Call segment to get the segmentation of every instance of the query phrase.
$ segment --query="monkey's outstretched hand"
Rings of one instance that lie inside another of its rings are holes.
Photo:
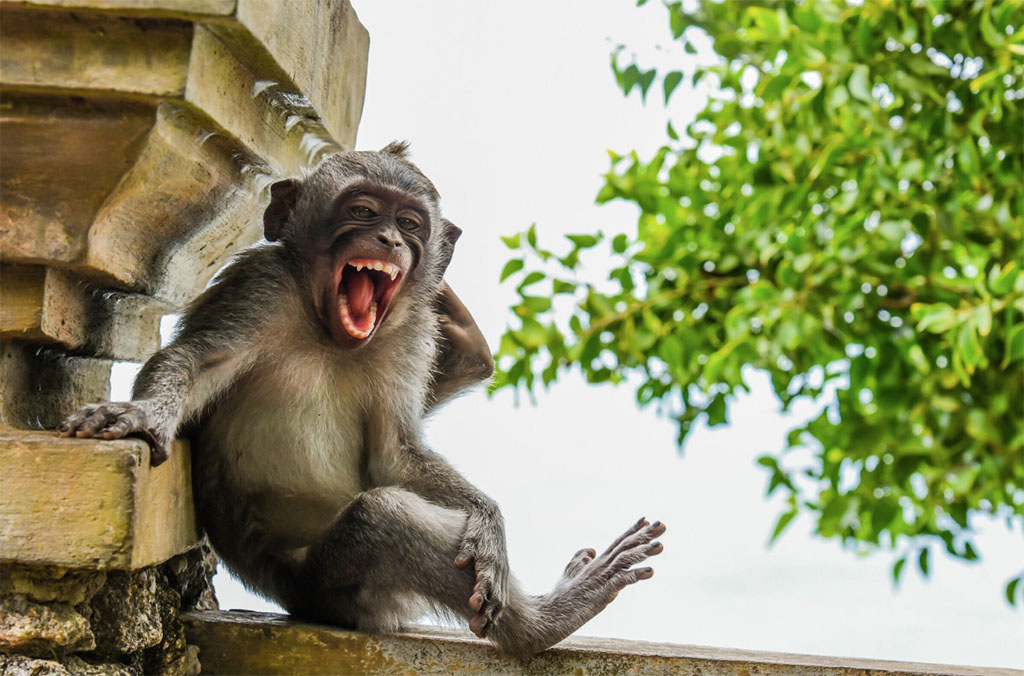
[[[84,406],[65,420],[58,428],[59,437],[76,437],[80,438],[101,437],[108,440],[132,436],[140,437],[151,445],[151,465],[156,466],[167,460],[169,453],[169,444],[167,439],[150,425],[146,410],[137,402],[104,402]]]
[[[500,618],[509,598],[509,569],[503,524],[500,515],[486,510],[471,512],[460,551],[455,560],[456,567],[466,568],[472,561],[477,578],[469,602],[470,608],[476,613],[470,622],[470,629],[481,638],[486,638],[493,626]]]

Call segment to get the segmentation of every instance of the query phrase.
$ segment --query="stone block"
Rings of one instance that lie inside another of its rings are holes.
[[[134,18],[92,14],[76,14],[73,21],[68,21],[68,15],[56,12],[42,12],[5,7],[0,20],[0,40],[5,45],[0,54],[3,81],[6,87],[109,91],[133,95],[180,96],[184,90],[192,33],[192,23],[183,20],[160,18]]]
[[[190,459],[187,447],[182,441],[174,444],[170,460],[156,468],[150,466],[150,448],[144,441],[133,439],[110,441],[87,439],[60,439],[54,433],[0,432],[0,472],[7,479],[0,497],[0,561],[99,570],[134,570],[159,563],[197,544],[197,535],[190,480]]]
[[[88,331],[88,295],[82,284],[66,271],[38,266],[4,265],[0,269],[0,296],[4,300],[0,305],[0,337],[7,339],[20,339],[34,342],[55,343],[67,348],[76,349],[86,342]]]
[[[206,18],[202,16],[230,15],[235,9],[236,0],[31,0],[32,5],[55,8],[112,11],[136,14],[184,16],[195,18]]]
[[[3,265],[0,270],[0,338],[54,345],[96,356],[123,361],[144,361],[160,347],[160,323],[163,316],[176,311],[177,307],[165,301],[139,294],[103,291],[68,271],[40,266]]]
[[[259,218],[262,188],[268,181],[263,163],[202,114],[178,104],[164,103],[158,107],[156,124],[133,167],[127,172],[97,215],[88,235],[87,271],[116,285],[135,289],[179,305],[197,294],[230,255],[257,240],[263,228]]]
[[[145,295],[103,291],[93,289],[88,313],[89,327],[83,351],[97,356],[121,361],[144,362],[161,346],[160,326],[163,316],[177,311],[178,307],[162,300]]]
[[[276,0],[239,0],[236,12],[237,19],[265,46],[298,89],[310,100],[334,139],[345,148],[354,148],[357,127],[360,120],[365,89],[369,36],[347,0],[323,0],[319,2],[280,2]]]
[[[197,27],[185,99],[207,113],[231,134],[239,139],[259,157],[264,158],[277,175],[298,175],[302,169],[315,165],[324,153],[337,151],[342,148],[330,135],[309,98],[292,84],[249,33],[236,25],[225,24],[207,27]]]
[[[111,360],[71,356],[57,349],[40,347],[14,340],[5,340],[0,348],[0,429],[54,429],[70,414],[86,403],[109,400]]]
[[[5,88],[0,114],[0,154],[3,158],[3,170],[0,174],[0,255],[5,262],[74,264],[85,258],[88,230],[101,206],[127,171],[133,166],[147,134],[154,123],[154,110],[151,105],[130,101],[8,93]],[[2,54],[10,51],[5,43]]]

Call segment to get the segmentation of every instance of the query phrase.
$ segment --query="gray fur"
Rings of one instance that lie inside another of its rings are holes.
[[[393,143],[380,152],[346,152],[329,158],[303,180],[280,185],[264,219],[274,242],[241,254],[185,312],[174,341],[148,361],[136,381],[132,402],[90,405],[61,425],[62,435],[119,437],[134,433],[151,441],[154,465],[165,459],[170,440],[180,433],[192,440],[194,490],[201,522],[218,554],[247,585],[299,616],[372,631],[395,630],[431,606],[447,609],[510,654],[530,655],[564,638],[597,613],[626,585],[651,576],[651,569],[631,567],[662,550],[653,540],[665,527],[641,520],[599,557],[593,550],[578,551],[555,590],[543,596],[527,596],[509,574],[503,522],[498,506],[422,443],[421,422],[424,412],[491,374],[494,364],[473,319],[442,280],[458,231],[440,215],[437,189],[407,158],[407,146]],[[335,339],[325,325],[320,290],[339,238],[398,248],[414,263],[372,339],[354,348]],[[390,220],[352,234],[335,235],[335,199],[357,184],[416,201],[427,215],[425,242],[401,233]]]

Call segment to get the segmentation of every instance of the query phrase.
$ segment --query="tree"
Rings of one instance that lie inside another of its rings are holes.
[[[496,386],[530,390],[576,368],[591,382],[634,383],[640,405],[656,404],[678,422],[680,446],[696,420],[724,424],[729,397],[746,386],[740,370],[747,364],[766,371],[784,407],[805,396],[828,400],[821,415],[790,433],[786,453],[759,457],[768,475],[768,495],[781,490],[790,506],[778,519],[773,541],[800,512],[812,515],[817,533],[862,550],[892,550],[896,581],[911,558],[926,576],[935,544],[958,559],[978,559],[970,518],[977,512],[1004,517],[1013,528],[1024,524],[1024,322],[1024,274],[1022,270],[1024,44],[1019,1],[1011,0],[916,0],[898,3],[809,1],[667,3],[671,36],[692,54],[695,40],[710,40],[719,59],[711,66],[658,72],[614,52],[611,67],[623,93],[656,91],[667,103],[680,84],[710,83],[709,102],[680,135],[669,121],[666,144],[650,158],[615,153],[597,201],[628,200],[641,210],[636,232],[611,238],[612,266],[605,279],[584,278],[578,263],[583,252],[607,241],[600,232],[574,235],[560,254],[540,246],[535,228],[504,240],[514,253],[500,275],[517,286],[516,325],[502,335]],[[1012,604],[1023,591],[1019,575],[1004,590]],[[553,296],[571,298],[569,314],[552,310]],[[812,448],[813,462],[800,464],[790,450]]]

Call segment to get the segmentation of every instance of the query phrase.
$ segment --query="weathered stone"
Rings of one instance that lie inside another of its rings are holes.
[[[198,658],[198,648],[187,643],[183,624],[179,617],[181,606],[181,596],[175,589],[168,585],[166,577],[158,590],[162,637],[160,643],[143,653],[143,672],[148,673],[158,673],[167,676],[191,676],[200,672],[200,664]]]
[[[60,350],[33,346],[19,341],[6,340],[0,349],[2,360],[0,364],[0,424],[10,429],[53,429],[84,403],[109,400],[111,360],[69,356]]]
[[[0,114],[5,171],[0,176],[0,247],[4,261],[29,264],[54,264],[88,275],[102,287],[144,292],[178,304],[194,296],[231,254],[258,239],[263,190],[274,174],[297,175],[328,152],[353,145],[365,86],[367,35],[346,0],[325,0],[319,3],[250,1],[239,5],[215,0],[46,0],[40,3],[56,7],[110,10],[106,13],[40,12],[33,3],[6,7],[0,25],[5,48],[0,56],[4,101]],[[60,336],[56,341],[70,348],[80,336]],[[116,355],[124,346],[103,345],[104,354]],[[202,15],[210,15],[202,25],[192,23]],[[164,100],[155,116],[153,106]]]
[[[64,270],[39,266],[3,265],[0,269],[0,334],[2,338],[57,345],[101,357],[127,361],[143,361],[160,347],[160,322],[163,316],[179,308],[169,303],[145,295],[104,291]]]
[[[8,655],[0,654],[0,676],[66,676],[70,672],[59,662],[54,660],[38,659],[21,655]]]
[[[0,472],[5,478],[4,490],[0,493],[0,560],[94,569],[137,569],[159,563],[196,544],[197,538],[190,480],[190,458],[186,444],[178,442],[173,447],[170,460],[157,468],[150,467],[150,448],[143,440],[131,439],[112,441],[89,439],[59,439],[55,433],[0,433]]]
[[[70,652],[90,650],[96,645],[88,619],[71,606],[63,603],[40,604],[30,601],[24,594],[4,594],[0,599],[0,650],[18,652],[35,656],[47,656],[59,652]]]
[[[41,266],[3,265],[0,269],[0,295],[3,299],[0,309],[0,336],[6,339],[10,338],[60,344],[67,348],[78,348],[85,342],[88,330],[88,319],[86,309],[88,305],[87,294],[79,281],[65,271]]]
[[[134,163],[145,136],[154,123],[154,108],[148,104],[99,98],[68,97],[9,93],[5,90],[0,112],[0,148],[4,169],[0,174],[0,250],[3,260],[22,263],[77,262],[85,256],[88,229],[100,207],[125,173]],[[5,42],[3,54],[13,53]]]
[[[345,148],[354,148],[357,127],[360,120],[365,89],[369,36],[347,0],[327,0],[319,3],[297,2],[279,2],[275,0],[240,0],[236,12],[237,19],[265,46],[298,89],[311,101],[333,138]]]
[[[199,646],[204,671],[211,673],[256,674],[472,674],[589,675],[636,674],[686,676],[939,676],[1022,676],[1022,672],[1011,669],[980,668],[747,651],[613,639],[573,637],[530,659],[512,659],[500,656],[491,645],[463,631],[422,627],[392,635],[372,635],[291,621],[284,615],[234,611],[230,612],[196,612],[183,615],[190,641]]]
[[[163,638],[163,626],[158,596],[161,592],[157,584],[157,572],[152,568],[132,572],[112,571],[108,574],[107,583],[91,602],[91,624],[95,640],[95,652],[98,656],[109,658],[122,654],[136,652],[159,644]]]
[[[224,133],[211,120],[178,104],[164,103],[157,110],[157,122],[132,169],[128,171],[96,217],[89,232],[87,266],[91,272],[120,285],[151,293],[178,305],[193,297],[232,253],[254,242],[260,235],[261,190],[267,179],[261,161]]]
[[[40,659],[19,655],[0,655],[0,676],[137,676],[139,675],[123,665],[116,663],[93,663],[76,656],[69,656],[59,661],[50,659]]]
[[[178,307],[162,300],[140,294],[131,294],[93,289],[88,313],[89,325],[83,350],[96,356],[125,361],[144,362],[160,347],[160,325],[163,317],[176,311]]]
[[[281,175],[297,175],[305,168],[315,165],[325,152],[338,152],[341,148],[326,129],[309,99],[292,85],[259,44],[253,44],[252,36],[238,26],[221,25],[196,28],[191,68],[185,95],[186,100],[205,111],[231,134],[266,160],[275,173]]]
[[[180,606],[182,610],[217,610],[219,606],[214,591],[212,580],[217,571],[218,559],[204,537],[200,545],[170,560],[162,566],[171,586],[181,595]]]
[[[144,12],[157,15],[168,14],[187,16],[200,15],[230,15],[235,7],[235,0],[31,0],[31,5],[47,6],[59,8],[122,11],[133,13]]]
[[[173,19],[132,18],[92,14],[78,14],[70,21],[67,14],[56,12],[42,12],[5,7],[0,20],[0,40],[4,45],[0,58],[4,84],[9,87],[114,91],[138,95],[178,96],[183,92],[188,64],[192,29],[190,22]]]
[[[33,601],[44,603],[58,601],[73,606],[77,606],[90,600],[103,586],[106,580],[106,573],[102,571],[72,570],[55,566],[30,566],[13,563],[4,563],[0,577],[0,595],[21,594]]]

